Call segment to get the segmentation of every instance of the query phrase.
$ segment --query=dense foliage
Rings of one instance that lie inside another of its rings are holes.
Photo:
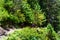
[[[9,22],[9,21],[14,23],[19,24],[19,23],[24,23],[24,22],[29,24],[35,24],[40,26],[43,25],[42,23],[44,23],[46,21],[46,18],[44,14],[44,12],[42,12],[42,10],[41,10],[38,0],[35,0],[35,2],[32,0],[29,1],[28,0],[19,0],[19,1],[18,0],[2,0],[2,3],[1,3],[1,10],[2,12],[0,14],[2,15],[0,16],[1,18],[0,19],[1,22],[3,20],[3,22],[7,22],[8,21]],[[31,1],[33,1],[31,2]],[[6,10],[4,11],[4,10]],[[5,15],[3,16],[3,15]],[[5,16],[7,16],[5,17]],[[3,10],[3,11],[2,10]]]
[[[59,40],[60,38],[59,37],[54,30],[51,25],[52,24],[48,24],[46,28],[31,28],[27,27],[20,30],[17,30],[13,33],[12,33],[9,35],[7,40]]]
[[[56,32],[58,29],[58,25],[60,25],[60,21],[59,23],[60,19],[59,21],[60,18],[57,18],[57,16],[60,16],[59,14],[60,14],[59,10],[60,12],[60,5],[59,7],[60,2],[59,4],[60,1],[58,0],[40,0],[40,4],[43,11],[46,12],[45,16],[46,14],[47,24],[48,22],[51,23],[55,30]],[[60,28],[60,27],[59,26],[59,28]]]
[[[60,0],[0,0],[0,26],[6,29],[9,28],[7,29],[12,28],[17,28],[21,27],[19,28],[24,27],[20,30],[17,30],[13,33],[9,35],[8,34],[8,39],[6,40],[60,40],[59,37],[59,36],[56,32],[60,31]],[[28,26],[27,28],[23,28],[27,26]]]

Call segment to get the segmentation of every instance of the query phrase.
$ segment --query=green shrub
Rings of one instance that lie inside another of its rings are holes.
[[[54,30],[51,24],[48,24],[47,26],[48,32],[49,30],[48,35],[49,39],[54,40],[60,40],[59,36]]]
[[[47,34],[43,32],[43,31],[42,29],[40,33],[40,29],[38,32],[36,28],[24,28],[21,30],[17,30],[12,34],[9,35],[7,40],[21,40],[19,39],[24,40],[43,40],[43,38],[45,38],[46,35],[44,34]],[[43,37],[42,39],[43,34],[45,36]],[[45,31],[46,31],[46,30],[45,29]]]
[[[33,1],[33,0],[1,0],[0,2],[1,2],[1,4],[2,6],[0,6],[1,8],[0,10],[1,12],[0,13],[1,15],[0,15],[0,21],[3,21],[4,20],[5,21],[5,19],[8,20],[12,22],[13,21],[13,23],[17,23],[18,24],[18,23],[23,23],[23,22],[31,23],[31,24],[43,25],[43,22],[45,22],[46,21],[46,18],[43,12],[41,11],[40,6],[38,0]],[[2,16],[3,14],[4,16]],[[31,1],[32,1],[32,2]],[[33,6],[33,7],[32,7]],[[2,10],[3,10],[3,11]],[[6,12],[5,12],[6,11]]]
[[[35,20],[36,24],[40,26],[43,25],[44,22],[46,22],[46,18],[44,14],[41,12],[39,13],[41,14],[37,13],[35,15]]]
[[[51,24],[48,24],[46,28],[31,28],[27,27],[20,30],[18,29],[14,31],[16,32],[14,32],[9,35],[7,40],[59,40],[59,37],[52,27]]]
[[[22,13],[15,15],[10,14],[9,16],[9,20],[14,22],[15,23],[23,23],[25,20],[24,14],[20,14]]]
[[[7,12],[8,10],[9,15],[8,19],[6,19],[14,23],[21,23],[25,22],[25,15],[22,13],[21,12],[19,7],[21,6],[19,6],[15,3],[13,2],[16,0],[5,0],[5,6],[4,6],[6,10]],[[18,9],[17,10],[17,8],[18,8]]]
[[[30,6],[27,2],[27,0],[23,0],[21,1],[22,11],[23,11],[27,22],[32,23],[34,22],[34,15],[33,11],[30,7]]]
[[[0,21],[6,21],[8,17],[9,17],[8,12],[4,7],[5,3],[4,5],[5,0],[0,0]]]
[[[43,25],[43,22],[47,21],[46,20],[46,18],[44,14],[41,9],[40,4],[39,6],[39,1],[37,0],[28,0],[28,2],[30,5],[33,11],[35,19],[35,24],[39,25]]]
[[[0,21],[6,21],[7,20],[9,16],[8,11],[7,11],[2,7],[0,7]]]

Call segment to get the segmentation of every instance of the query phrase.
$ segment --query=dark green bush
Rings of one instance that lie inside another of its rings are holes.
[[[46,18],[43,12],[41,11],[40,6],[38,0],[32,1],[32,0],[29,1],[29,0],[19,0],[18,2],[17,0],[2,0],[1,4],[2,6],[0,6],[1,8],[0,9],[1,12],[0,12],[1,15],[0,15],[0,21],[5,21],[6,20],[7,23],[7,20],[13,22],[13,23],[17,23],[18,24],[18,23],[23,23],[24,22],[32,24],[43,25],[43,22],[45,22],[46,21]],[[32,6],[34,6],[32,7]],[[2,11],[2,10],[4,10]],[[32,2],[31,1],[32,1]]]
[[[60,27],[57,25],[60,25],[60,21],[59,23],[60,18],[57,18],[57,16],[60,16],[59,13],[60,15],[59,10],[60,12],[60,0],[40,0],[41,9],[46,13],[47,24],[48,22],[51,23],[54,28],[55,31],[58,31]]]
[[[57,4],[58,8],[58,16],[57,14],[58,21],[58,25],[56,29],[58,30],[56,31],[60,31],[60,0],[57,1],[58,0],[56,0]]]

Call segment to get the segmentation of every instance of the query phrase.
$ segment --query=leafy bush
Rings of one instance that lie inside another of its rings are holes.
[[[35,20],[36,24],[40,26],[43,25],[44,22],[46,22],[46,18],[44,14],[43,14],[41,11],[39,15],[39,13],[35,14]]]
[[[39,24],[39,25],[42,25],[44,21],[45,22],[46,21],[46,18],[43,12],[41,11],[40,6],[38,0],[32,1],[32,0],[29,1],[28,0],[19,0],[18,2],[17,0],[8,0],[6,1],[5,6],[8,6],[6,8],[9,13],[9,20],[10,20],[16,23],[21,23],[22,22],[23,23],[23,22],[31,23],[31,24]],[[33,6],[32,8],[31,6]],[[31,1],[32,1],[32,2]],[[33,3],[32,3],[33,2]],[[8,9],[7,8],[8,8]]]
[[[21,39],[21,40],[42,40],[43,38],[40,37],[40,36],[43,36],[44,33],[41,31],[41,33],[39,31],[38,32],[36,28],[23,28],[22,30],[17,30],[13,34],[10,34],[7,40],[20,40]],[[39,34],[40,33],[40,34]],[[42,33],[43,33],[43,34]],[[45,37],[45,36],[44,36]]]
[[[8,19],[9,15],[7,11],[2,7],[0,7],[0,21],[6,21]]]
[[[48,37],[52,40],[60,40],[59,36],[54,30],[51,24],[49,24],[48,23],[47,28],[49,32],[48,33]]]
[[[59,40],[59,36],[57,34],[53,29],[51,25],[52,24],[48,24],[46,28],[29,28],[27,27],[20,30],[18,29],[14,32],[9,35],[7,40]]]
[[[33,11],[30,7],[30,6],[27,2],[27,0],[22,0],[21,3],[23,13],[24,12],[26,19],[27,22],[32,23],[34,22],[34,15]]]
[[[14,22],[15,23],[23,23],[25,20],[25,18],[23,14],[14,15],[10,14],[9,16],[9,20]]]
[[[3,13],[4,16],[1,15],[0,17],[2,18],[2,20],[0,19],[2,21],[5,18],[6,20],[14,22],[14,23],[20,23],[20,22],[24,22],[25,21],[25,17],[23,13],[20,12],[20,9],[16,9],[16,10],[14,9],[15,7],[14,6],[16,5],[14,4],[13,0],[5,0],[4,2],[5,2],[4,7],[1,7],[1,11],[2,11],[2,13],[0,13],[1,14]],[[9,16],[8,18],[7,16]],[[5,15],[5,14],[7,14]],[[2,5],[2,4],[1,4]],[[18,7],[18,6],[17,6]],[[2,11],[3,10],[3,11]],[[4,10],[5,10],[5,11]],[[4,11],[4,12],[3,11]],[[6,16],[6,17],[5,17]],[[3,17],[4,17],[4,18]],[[4,20],[5,21],[5,20]]]
[[[43,22],[47,21],[46,20],[46,18],[44,14],[41,9],[40,4],[39,6],[39,1],[37,0],[28,0],[28,2],[30,5],[33,11],[35,18],[35,23],[38,25],[43,25]]]
[[[9,18],[8,12],[4,7],[4,3],[5,1],[4,0],[0,0],[0,21],[4,21],[7,20],[8,16]]]

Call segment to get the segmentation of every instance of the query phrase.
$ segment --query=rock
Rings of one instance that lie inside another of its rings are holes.
[[[9,35],[11,33],[15,32],[14,31],[13,29],[8,29],[11,31],[6,31],[6,33],[4,34]]]
[[[4,30],[1,26],[0,29],[0,36],[4,35],[6,31],[7,30]]]

